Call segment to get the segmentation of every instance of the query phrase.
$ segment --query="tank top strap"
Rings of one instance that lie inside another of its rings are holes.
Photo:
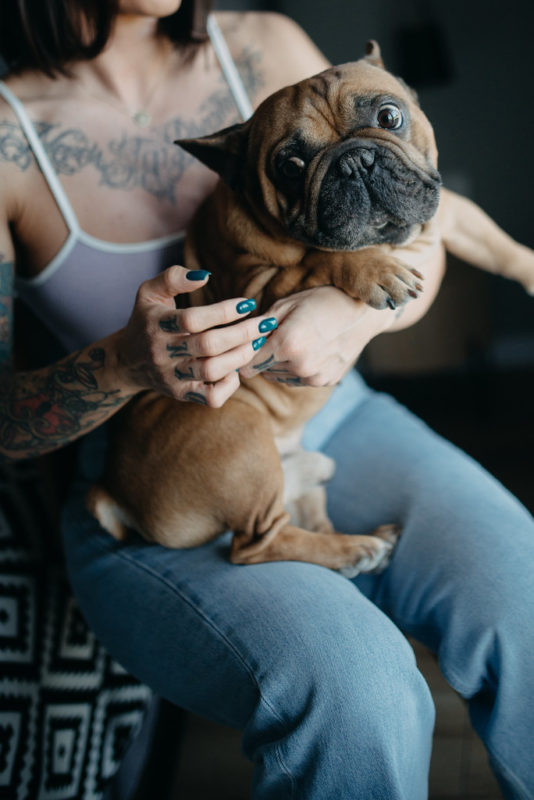
[[[4,82],[0,80],[0,94],[12,109],[17,117],[21,128],[25,135],[39,167],[62,214],[71,235],[79,233],[80,229],[76,216],[33,124],[23,104],[13,93]]]
[[[253,109],[243,83],[214,14],[209,14],[207,21],[207,31],[216,55],[237,107],[243,119],[246,120],[253,114]]]

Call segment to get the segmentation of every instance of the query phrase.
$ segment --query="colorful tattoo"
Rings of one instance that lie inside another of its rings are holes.
[[[7,459],[10,453],[32,457],[65,445],[104,421],[129,398],[118,390],[104,391],[99,388],[97,378],[98,372],[104,368],[106,356],[105,349],[96,347],[87,352],[83,351],[67,358],[50,368],[45,372],[18,373],[10,385],[0,387],[0,445]]]

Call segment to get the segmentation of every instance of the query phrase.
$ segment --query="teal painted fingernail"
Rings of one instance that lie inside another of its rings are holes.
[[[253,299],[249,299],[244,301],[239,302],[236,307],[236,311],[241,314],[247,313],[256,309],[256,301]]]
[[[266,343],[266,337],[260,337],[252,341],[252,346],[253,350],[257,351],[259,349]]]
[[[206,279],[212,273],[206,270],[189,270],[186,274],[186,279],[193,281],[200,281]]]
[[[277,326],[277,322],[276,318],[272,317],[264,320],[258,325],[259,332],[264,333],[274,330]]]

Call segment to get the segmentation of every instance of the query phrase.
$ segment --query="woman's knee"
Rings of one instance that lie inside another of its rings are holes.
[[[330,604],[330,613],[313,616],[306,620],[291,620],[293,642],[291,647],[280,647],[271,655],[268,669],[263,671],[260,687],[263,698],[274,708],[283,709],[292,725],[296,715],[298,719],[318,717],[324,734],[326,723],[341,736],[361,735],[362,726],[379,736],[383,729],[395,727],[400,731],[415,728],[432,729],[434,713],[430,692],[417,668],[413,651],[403,634],[388,619],[347,581],[343,591],[353,595],[352,602],[336,609]]]
[[[349,797],[358,786],[358,796],[380,796],[395,799],[425,797],[434,721],[434,708],[428,687],[417,669],[413,652],[405,638],[381,612],[358,594],[347,580],[348,587],[360,598],[325,623],[320,614],[314,625],[293,620],[292,646],[277,649],[259,678],[259,699],[245,728],[243,743],[245,753],[261,766],[264,781],[273,781],[277,771],[272,759],[285,767],[278,774],[279,785],[273,789],[272,797]],[[298,776],[293,795],[287,788],[288,776]]]

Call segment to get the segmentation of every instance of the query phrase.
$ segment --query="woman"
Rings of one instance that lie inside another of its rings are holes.
[[[527,554],[534,551],[532,520],[526,511],[473,462],[436,436],[387,397],[374,395],[351,373],[307,430],[307,441],[335,458],[339,469],[329,488],[330,512],[337,530],[365,533],[386,518],[400,522],[404,534],[386,573],[350,581],[321,567],[291,562],[241,568],[228,564],[226,537],[203,548],[174,552],[137,542],[122,546],[103,533],[83,509],[84,490],[100,469],[105,443],[103,423],[137,392],[152,387],[183,401],[200,397],[211,406],[221,405],[237,388],[238,377],[273,355],[303,384],[324,385],[340,382],[369,339],[384,330],[410,324],[423,315],[437,291],[443,268],[442,251],[432,246],[422,256],[426,295],[410,303],[399,322],[392,311],[372,312],[331,287],[313,290],[279,301],[263,318],[247,319],[246,297],[175,313],[173,297],[201,286],[208,276],[179,267],[181,233],[216,178],[171,145],[177,136],[208,133],[240,119],[211,41],[204,42],[201,5],[169,0],[39,0],[4,0],[0,45],[11,66],[1,107],[0,183],[4,380],[0,447],[5,458],[18,459],[53,450],[94,431],[82,441],[79,472],[64,515],[65,547],[73,588],[93,630],[125,668],[176,704],[242,729],[244,751],[255,763],[253,798],[425,798],[433,721],[431,698],[401,631],[414,635],[437,652],[446,678],[469,702],[474,725],[482,737],[507,798],[533,797],[534,771],[528,745],[532,732],[532,630],[527,627],[533,602]],[[221,14],[217,18],[253,105],[279,87],[323,69],[327,63],[299,28],[281,16]],[[67,355],[44,369],[12,374],[9,367],[13,273],[20,295],[57,335]],[[182,362],[193,377],[177,382],[171,353],[176,336],[165,322],[176,313],[196,356]],[[264,317],[275,331],[264,341],[257,328]],[[211,329],[223,323],[234,323],[215,335]]]

